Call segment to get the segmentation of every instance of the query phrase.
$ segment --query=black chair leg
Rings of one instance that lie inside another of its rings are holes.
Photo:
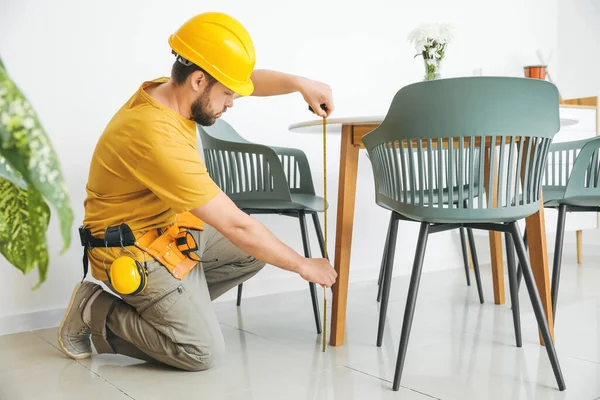
[[[517,347],[522,347],[522,341],[520,317],[519,300],[516,273],[516,264],[514,246],[511,234],[507,232],[505,234],[506,248],[508,272],[511,301],[516,344]]]
[[[242,293],[243,283],[238,285],[237,298],[237,304],[238,308],[241,304]]]
[[[315,229],[317,235],[318,241],[323,258],[327,258],[329,260],[328,254],[326,257],[323,232],[321,226],[318,215],[315,211],[311,213],[312,216]]]
[[[551,293],[553,317],[553,321],[555,321],[560,274],[561,273],[562,255],[564,239],[564,233],[566,217],[567,206],[563,204],[559,206],[559,210],[556,237],[552,277],[551,288]]]
[[[467,232],[469,243],[472,258],[473,262],[474,271],[480,302],[482,305],[484,302],[484,298],[482,286],[479,266],[477,254],[473,234],[472,228],[467,228]]]
[[[309,286],[311,295],[312,302],[315,321],[317,332],[320,334],[322,331],[318,300],[316,288],[316,284],[313,282],[309,282]],[[304,211],[300,211],[298,214],[299,219],[305,256],[305,257],[309,258],[311,257],[310,244],[308,238],[306,219]]]
[[[393,390],[398,392],[400,384],[401,376],[405,360],[407,348],[412,324],[420,280],[425,252],[429,233],[429,224],[424,221],[421,225],[413,267],[405,310],[403,322],[400,342],[394,377]]]
[[[512,222],[509,226],[515,245],[518,257],[521,263],[522,267],[523,278],[527,287],[536,318],[548,355],[560,391],[566,390],[566,386],[564,380],[550,332],[546,316],[544,312],[533,274],[527,256],[526,250],[518,226],[516,222]]]
[[[520,288],[520,284],[522,279],[522,270],[520,261],[519,261],[517,269],[517,287]],[[528,243],[527,234],[525,231],[525,234],[523,236],[523,241],[525,249],[527,250],[528,247]]]
[[[382,284],[383,288],[382,296],[379,315],[377,338],[377,346],[381,347],[383,338],[385,323],[390,292],[394,260],[397,236],[398,224],[399,220],[392,215],[390,222],[390,226],[387,240],[388,244],[385,258],[386,262],[384,270],[384,275]]]
[[[459,231],[460,231],[460,235],[462,251],[465,271],[467,284],[469,286],[471,285],[470,278],[469,268],[468,251],[466,241],[465,227],[461,227]]]
[[[380,268],[380,272],[378,281],[378,285],[377,302],[380,302],[381,300],[383,289],[383,279],[385,272],[386,258],[388,243],[387,245],[387,240],[386,238],[386,243],[384,247],[384,251],[382,256],[382,260]]]
[[[378,286],[377,302],[380,302],[382,294],[383,288],[382,282],[385,271],[387,253],[389,242],[389,240],[391,225],[394,218],[392,211],[390,218],[388,226],[388,230],[386,235],[386,239],[383,253],[378,282]]]

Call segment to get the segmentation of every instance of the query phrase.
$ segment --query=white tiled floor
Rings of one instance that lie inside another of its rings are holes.
[[[557,350],[567,385],[566,392],[559,392],[544,348],[539,345],[536,325],[525,287],[520,291],[523,340],[523,348],[515,348],[509,293],[506,287],[507,305],[494,305],[489,265],[482,274],[486,299],[484,306],[479,304],[475,287],[466,287],[463,269],[426,273],[422,277],[414,322],[400,391],[394,393],[391,388],[409,277],[394,279],[383,347],[375,346],[377,324],[376,281],[351,285],[348,306],[346,345],[321,352],[320,335],[316,335],[308,291],[245,299],[239,309],[233,302],[215,303],[227,345],[227,356],[219,366],[208,371],[194,373],[148,364],[122,356],[103,355],[77,362],[67,358],[57,349],[55,328],[0,337],[0,399],[164,399],[168,398],[237,399],[424,399],[600,399],[600,261],[597,255],[588,254],[584,266],[574,264],[574,254],[565,251],[556,327]]]

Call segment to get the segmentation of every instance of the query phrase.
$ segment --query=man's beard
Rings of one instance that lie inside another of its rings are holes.
[[[217,113],[212,114],[208,112],[210,101],[209,97],[210,91],[208,87],[198,98],[191,106],[191,115],[190,119],[202,126],[210,126],[214,124],[217,118]]]

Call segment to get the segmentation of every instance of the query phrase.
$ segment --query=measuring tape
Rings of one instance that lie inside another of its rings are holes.
[[[327,167],[326,156],[327,152],[326,133],[326,117],[323,117],[323,159],[324,181],[324,257],[328,259],[327,244]],[[324,321],[323,326],[322,347],[322,351],[325,352],[326,347],[327,325],[327,290],[324,285]]]
[[[323,165],[324,187],[324,252],[324,258],[328,259],[327,242],[327,178],[327,161],[326,157],[327,153],[326,130],[326,117],[323,117],[322,127],[323,133]],[[325,352],[326,348],[327,326],[327,288],[323,285],[324,294],[323,323],[322,346],[322,352]],[[327,108],[325,104],[321,104],[321,108],[327,112]],[[310,105],[309,110],[314,113],[314,111]]]

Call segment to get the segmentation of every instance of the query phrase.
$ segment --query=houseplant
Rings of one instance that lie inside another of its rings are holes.
[[[50,209],[48,202],[57,209],[63,242],[63,253],[70,246],[73,215],[67,188],[58,159],[48,136],[31,104],[11,79],[0,58],[0,253],[14,266],[27,275],[37,266],[39,278],[35,290],[46,280],[49,261],[46,233],[50,219]]]
[[[441,65],[445,55],[446,49],[448,45],[454,37],[454,29],[452,25],[448,24],[422,24],[409,33],[408,38],[409,42],[414,46],[417,53],[414,57],[423,56],[425,71],[424,80],[433,80],[441,78]]]

